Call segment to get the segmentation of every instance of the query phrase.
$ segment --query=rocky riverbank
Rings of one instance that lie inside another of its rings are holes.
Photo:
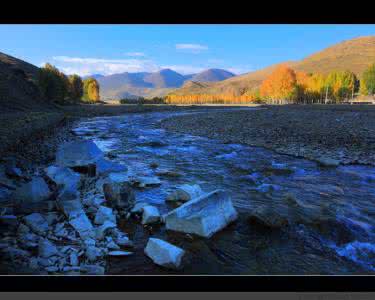
[[[172,201],[179,207],[162,216],[156,206],[144,203],[136,203],[134,189],[144,189],[150,186],[160,185],[161,181],[156,177],[135,176],[129,173],[126,165],[113,162],[91,141],[78,139],[73,141],[63,142],[57,147],[56,158],[52,164],[44,168],[40,166],[31,173],[25,173],[20,166],[20,162],[9,157],[0,168],[0,202],[1,206],[0,219],[0,272],[8,274],[91,274],[102,275],[106,273],[106,259],[133,256],[134,243],[119,226],[120,222],[140,222],[145,227],[164,224],[168,230],[201,236],[207,238],[237,219],[237,213],[233,206],[230,196],[223,191],[219,190],[204,194],[199,186],[183,186],[168,197],[168,201]],[[157,265],[167,269],[181,269],[185,250],[158,238],[150,237],[143,253]]]
[[[214,112],[181,116],[167,119],[162,122],[162,127],[168,130],[219,139],[227,143],[240,143],[272,149],[279,153],[291,155],[317,161],[324,165],[353,164],[362,164],[375,165],[375,107],[369,106],[322,105],[294,106],[271,106],[258,109],[242,111]]]

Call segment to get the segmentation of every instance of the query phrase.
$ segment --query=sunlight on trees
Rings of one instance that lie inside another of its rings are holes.
[[[99,88],[99,84],[96,79],[92,78],[88,78],[83,81],[83,101],[92,103],[100,100]]]
[[[44,67],[40,68],[38,78],[38,85],[42,95],[45,99],[61,104],[65,104],[73,102],[79,102],[83,95],[83,82],[80,76],[75,74],[68,77],[64,73],[60,71],[54,66],[48,63],[46,63]],[[99,90],[99,86],[97,89]]]
[[[373,64],[363,72],[361,80],[361,87],[360,91],[362,95],[374,95],[375,93],[375,63]]]

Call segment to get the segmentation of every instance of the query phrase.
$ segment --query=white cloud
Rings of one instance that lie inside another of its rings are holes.
[[[196,44],[176,44],[175,46],[177,50],[181,50],[186,52],[190,52],[196,54],[206,50],[208,50],[208,46],[204,45]]]
[[[146,56],[145,53],[141,52],[129,52],[125,53],[125,55],[135,57],[144,57]]]
[[[113,59],[91,58],[72,57],[64,56],[56,56],[52,59],[58,63],[57,67],[65,72],[69,74],[75,73],[83,76],[98,73],[105,75],[126,72],[154,72],[159,70],[159,68],[153,61],[144,59]]]
[[[251,71],[252,68],[245,69],[244,67],[236,67],[234,66],[226,68],[223,64],[219,64],[219,60],[216,60],[217,66],[214,65],[215,60],[211,61],[211,65],[204,64],[200,66],[188,65],[160,65],[149,59],[140,58],[118,59],[90,58],[63,56],[54,56],[52,63],[66,74],[77,74],[84,76],[95,74],[111,75],[112,74],[127,72],[154,72],[168,68],[182,74],[191,74],[198,73],[209,68],[218,67],[228,70],[236,74],[240,74]]]

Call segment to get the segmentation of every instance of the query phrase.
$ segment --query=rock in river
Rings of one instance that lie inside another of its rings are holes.
[[[97,146],[94,142],[87,140],[78,141],[68,142],[60,145],[56,154],[56,162],[59,166],[72,167],[80,167],[87,166],[95,164],[99,159],[103,158],[103,154],[101,150]]]
[[[147,205],[143,207],[142,224],[151,224],[156,223],[160,221],[160,215],[159,211],[156,207],[149,205]]]
[[[166,225],[166,229],[187,233],[195,234],[204,237],[209,238],[215,233],[227,226],[230,223],[237,219],[237,212],[233,206],[231,198],[227,193],[222,190],[216,190],[188,202],[164,216],[164,218]]]
[[[103,158],[100,158],[96,163],[96,175],[99,176],[105,175],[114,172],[125,172],[129,169],[124,165],[107,160]]]
[[[196,184],[191,185],[187,184],[185,184],[181,186],[176,190],[167,196],[166,200],[170,202],[178,202],[178,201],[182,202],[186,202],[199,197],[203,194],[203,192],[200,186]]]
[[[174,269],[178,269],[181,265],[182,258],[185,253],[186,252],[182,249],[162,240],[154,238],[150,238],[148,242],[144,251],[147,256],[152,259],[154,263],[163,267]]]
[[[267,228],[274,229],[281,228],[288,225],[289,221],[287,217],[279,213],[273,206],[269,205],[263,205],[254,209],[253,210],[248,217],[248,222],[252,225],[260,225]]]
[[[103,184],[103,189],[105,198],[110,206],[116,208],[123,210],[128,211],[134,206],[135,200],[135,195],[130,183],[126,181],[122,182],[121,181],[113,180],[112,177],[109,177],[109,180]]]

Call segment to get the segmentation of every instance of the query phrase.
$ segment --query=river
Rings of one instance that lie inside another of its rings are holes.
[[[240,216],[238,220],[208,240],[165,231],[162,225],[144,229],[136,220],[122,221],[121,226],[135,243],[135,255],[124,258],[111,259],[108,264],[108,274],[297,274],[375,274],[375,168],[356,165],[333,168],[321,168],[315,162],[280,154],[260,148],[237,144],[224,144],[217,140],[166,131],[160,127],[160,120],[183,113],[159,112],[155,113],[128,114],[123,116],[93,118],[80,121],[74,128],[75,133],[85,139],[92,139],[112,160],[125,164],[131,173],[152,177],[161,170],[171,170],[181,175],[177,177],[159,177],[163,181],[160,186],[136,190],[137,202],[146,202],[156,206],[164,213],[174,208],[165,203],[166,196],[178,185],[189,183],[199,184],[206,193],[219,188],[226,190],[231,196]],[[187,251],[183,269],[179,271],[167,271],[156,266],[142,253],[149,236],[159,237],[181,247]],[[246,219],[257,206],[272,206],[277,214],[287,216],[292,213],[284,200],[290,193],[298,200],[300,218],[289,226],[278,229],[269,229],[249,223]],[[207,113],[197,110],[188,113]],[[150,164],[159,165],[154,169]]]

